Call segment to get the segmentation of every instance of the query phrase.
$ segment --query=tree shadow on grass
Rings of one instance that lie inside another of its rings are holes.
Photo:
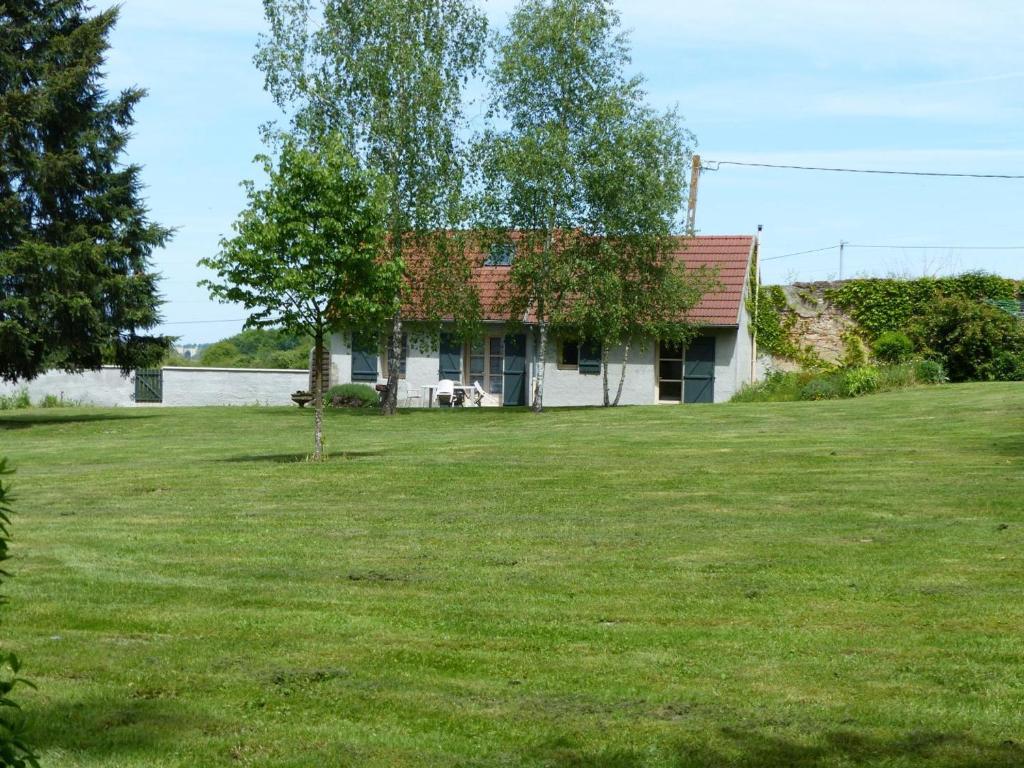
[[[310,453],[286,453],[280,454],[245,455],[224,458],[219,461],[229,463],[277,463],[281,464],[310,463]],[[344,451],[342,452],[333,452],[324,457],[324,462],[337,462],[356,459],[380,457],[384,455],[384,451]]]
[[[1017,457],[1024,456],[1024,434],[1015,434],[1010,436],[998,439],[993,445],[996,453],[1004,456]]]
[[[687,743],[676,748],[672,764],[678,768],[823,768],[878,765],[925,766],[929,768],[1019,768],[1024,765],[1024,746],[1009,739],[994,743],[985,743],[966,735],[935,732],[913,732],[895,739],[886,739],[861,734],[848,730],[829,731],[812,740],[797,742],[778,735],[723,727],[716,745]],[[563,738],[533,749],[531,756],[542,758],[544,764],[562,768],[636,768],[648,764],[650,756],[646,750],[581,751]]]
[[[157,417],[153,414],[145,414],[111,413],[107,412],[97,413],[62,413],[56,411],[41,413],[29,413],[0,417],[0,430],[26,429],[42,426],[124,420],[151,419]]]
[[[208,730],[211,724],[208,718],[193,714],[179,701],[172,698],[162,698],[160,692],[136,692],[125,697],[95,696],[79,700],[55,702],[48,705],[26,707],[27,741],[39,752],[55,749],[86,754],[97,757],[123,753],[162,754],[170,745],[186,743],[201,729]]]
[[[851,730],[826,731],[813,743],[798,743],[777,735],[728,728],[720,731],[730,747],[724,750],[705,749],[694,752],[681,751],[678,762],[679,768],[688,768],[707,765],[725,765],[743,768],[786,766],[790,768],[825,768],[829,766],[871,766],[881,764],[921,765],[930,768],[1009,768],[1024,765],[1024,748],[1011,740],[995,743],[985,743],[965,734],[921,731],[890,739],[861,734]]]

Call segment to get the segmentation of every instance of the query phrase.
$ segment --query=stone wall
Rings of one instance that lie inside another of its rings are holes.
[[[796,283],[781,287],[789,304],[784,312],[795,319],[790,338],[798,348],[811,351],[809,357],[816,357],[826,364],[834,364],[840,361],[845,351],[844,334],[856,330],[856,323],[845,311],[831,303],[826,297],[827,292],[843,284],[835,281],[816,282]],[[759,376],[772,371],[791,371],[801,369],[801,363],[761,353],[758,358]]]

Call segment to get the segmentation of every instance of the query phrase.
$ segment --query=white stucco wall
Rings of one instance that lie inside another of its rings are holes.
[[[726,402],[749,378],[751,346],[744,313],[740,328],[707,329],[701,333],[716,339],[714,402]],[[599,406],[604,401],[601,374],[582,374],[576,369],[559,369],[557,365],[558,346],[556,337],[549,340],[545,378],[544,403],[549,406]],[[653,341],[632,343],[621,402],[630,405],[649,405],[657,402],[656,367],[657,345]],[[419,405],[422,385],[437,383],[439,360],[438,344],[420,346],[415,339],[410,342],[405,379],[400,383],[399,404],[413,406]],[[332,377],[332,383],[347,383],[351,381],[351,345],[349,333],[338,333],[331,338]],[[532,329],[527,331],[527,398],[540,369],[535,352],[535,335]],[[617,385],[624,348],[620,346],[610,351],[610,393],[613,398]],[[377,381],[369,384],[386,382],[382,356],[378,355]],[[499,324],[489,324],[486,331],[490,335],[504,334],[506,328]]]
[[[601,374],[582,374],[576,369],[561,369],[557,367],[558,341],[554,337],[549,341],[545,374],[544,403],[553,407],[588,405],[599,406],[603,404],[603,378]],[[649,405],[655,402],[655,382],[654,361],[657,350],[653,344],[632,342],[620,404],[627,405]],[[620,346],[609,350],[609,395],[613,400],[618,384],[625,347]]]
[[[163,406],[245,405],[292,405],[290,397],[294,391],[308,389],[309,373],[304,370],[245,369],[214,368],[170,367],[163,369]]]
[[[56,371],[43,374],[31,381],[12,384],[0,382],[0,395],[14,395],[26,388],[34,405],[50,394],[60,399],[90,405],[109,407],[134,406],[134,377],[123,377],[117,367],[109,366],[97,371],[88,371],[81,374],[70,374]]]

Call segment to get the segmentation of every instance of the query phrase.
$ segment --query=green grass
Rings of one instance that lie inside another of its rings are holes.
[[[832,402],[555,411],[540,417],[516,410],[420,411],[389,420],[358,412],[328,412],[329,463],[307,465],[312,416],[307,409],[64,410],[0,413],[0,449],[18,468],[11,605],[3,609],[2,645],[21,654],[40,691],[21,694],[46,766],[797,766],[1005,767],[1024,765],[1024,384],[941,386]]]

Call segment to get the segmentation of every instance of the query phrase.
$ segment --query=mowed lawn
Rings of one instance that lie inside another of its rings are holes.
[[[0,413],[0,452],[16,464],[17,515],[8,606],[2,610],[2,647],[18,651],[40,691],[20,693],[47,766],[921,766],[952,768],[1024,766],[1024,384],[984,384],[922,389],[841,402],[572,410],[536,415],[521,411],[415,412],[391,418],[332,411],[327,420],[330,462],[317,466],[300,461],[311,444],[311,412],[297,409],[83,409]]]

